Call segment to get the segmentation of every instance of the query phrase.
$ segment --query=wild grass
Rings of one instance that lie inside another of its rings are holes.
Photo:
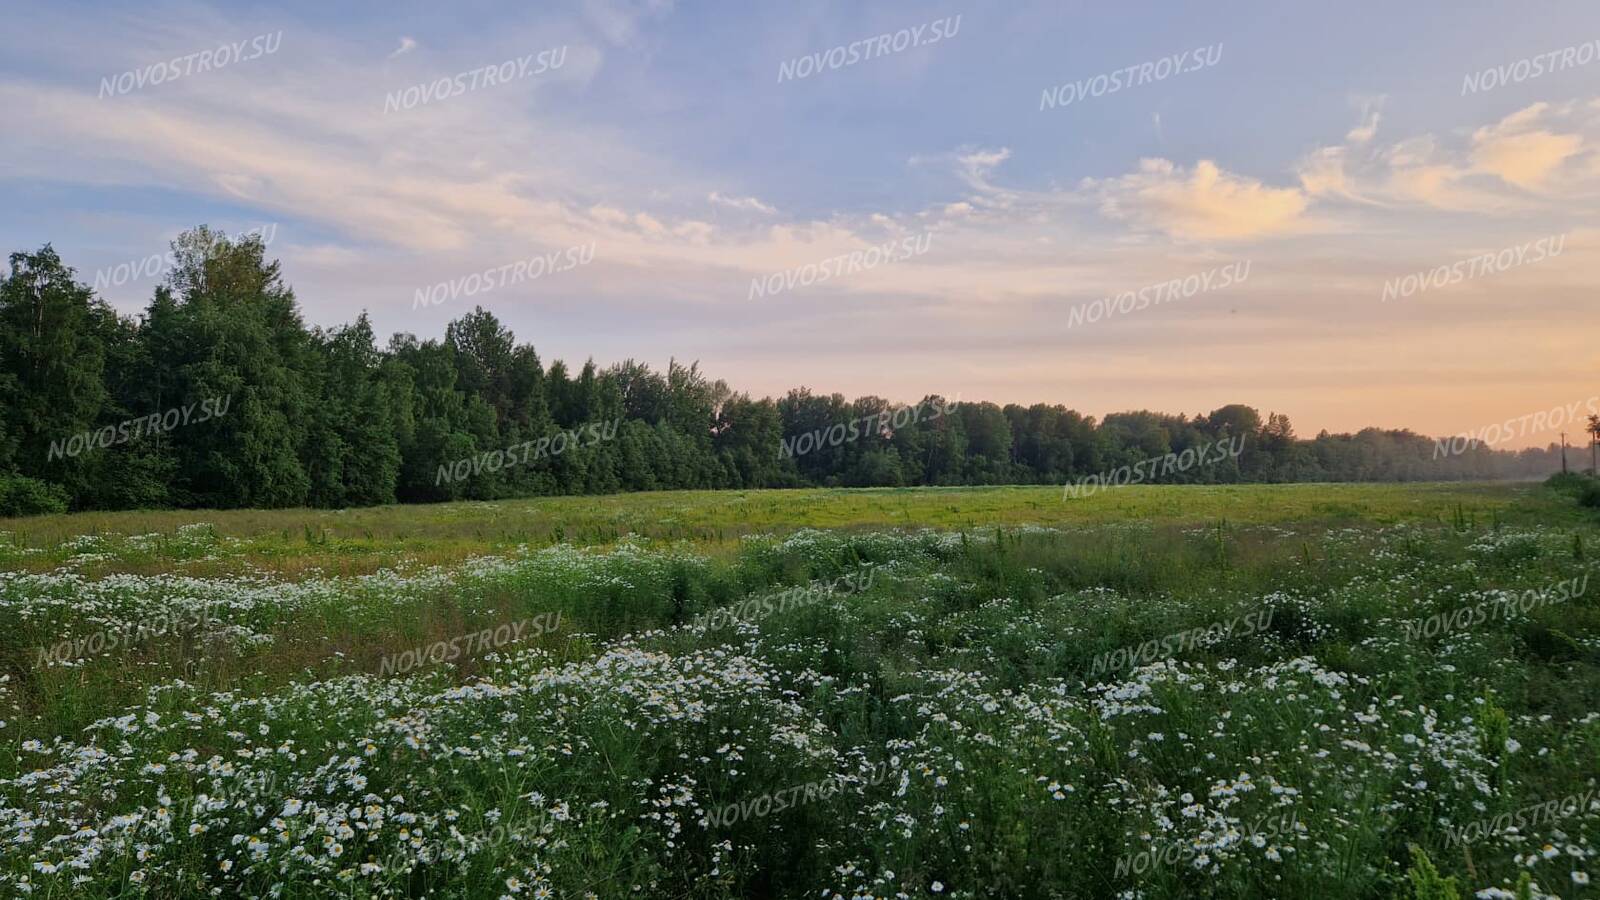
[[[1587,897],[1600,827],[1600,579],[1594,579],[1600,527],[1582,511],[1524,488],[1396,488],[1365,494],[1290,486],[1223,497],[1159,495],[1169,514],[1140,519],[1089,516],[1048,526],[994,520],[963,528],[876,529],[853,497],[815,498],[795,518],[831,514],[850,527],[811,529],[795,521],[737,540],[608,539],[586,547],[536,542],[437,567],[411,561],[400,571],[247,574],[245,546],[266,536],[190,527],[155,538],[67,538],[28,556],[77,561],[65,569],[0,576],[0,892],[51,898],[234,896],[336,897],[1402,897],[1420,873],[1411,845],[1470,894],[1507,897],[1525,872],[1533,896]],[[553,612],[561,626],[526,641],[384,675],[395,654]],[[95,654],[42,661],[39,648],[196,609],[195,623]],[[1001,520],[1025,490],[966,500]],[[948,498],[903,498],[929,515]],[[211,557],[218,575],[184,568]],[[170,571],[127,574],[132,561]],[[1553,801],[1551,815],[1514,815]]]
[[[0,566],[48,572],[78,553],[71,542],[82,536],[146,536],[142,554],[123,549],[92,572],[166,573],[178,565],[189,574],[229,574],[249,568],[285,578],[365,574],[402,565],[444,565],[525,545],[607,546],[628,537],[694,542],[709,553],[730,551],[744,535],[781,533],[799,528],[844,529],[919,528],[956,529],[1032,525],[1066,527],[1123,522],[1190,524],[1224,521],[1241,524],[1433,521],[1573,521],[1580,515],[1553,493],[1528,483],[1131,486],[1066,500],[1060,487],[1041,486],[656,492],[330,510],[173,510],[83,513],[0,520]],[[166,546],[183,526],[204,523],[225,541],[201,554],[172,553]]]

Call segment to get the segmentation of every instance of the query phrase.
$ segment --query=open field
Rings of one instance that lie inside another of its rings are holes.
[[[176,510],[86,513],[0,520],[0,565],[45,572],[80,554],[68,542],[83,535],[164,535],[192,523],[207,523],[227,542],[201,559],[163,554],[153,537],[148,554],[126,547],[103,567],[89,562],[90,571],[160,572],[176,562],[192,572],[220,573],[236,561],[289,578],[305,573],[362,574],[405,563],[445,564],[526,544],[609,545],[624,537],[691,541],[712,553],[737,546],[744,534],[779,533],[805,527],[825,529],[924,528],[951,529],[1027,525],[1069,527],[1126,521],[1180,525],[1224,521],[1236,524],[1447,521],[1460,514],[1486,522],[1571,520],[1577,512],[1533,484],[1399,484],[1136,486],[1065,500],[1059,487],[676,491],[332,510]]]
[[[1414,844],[1468,896],[1511,897],[1524,873],[1529,896],[1592,897],[1600,825],[1600,522],[1564,497],[1530,484],[1135,487],[1063,503],[1059,488],[664,493],[374,509],[87,514],[0,522],[0,896],[108,897],[1122,897],[1403,898]]]

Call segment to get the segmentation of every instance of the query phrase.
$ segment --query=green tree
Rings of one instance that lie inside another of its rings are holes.
[[[116,313],[94,298],[91,288],[79,282],[48,243],[39,252],[11,254],[10,274],[0,279],[0,408],[0,460],[13,464],[21,474],[62,486],[76,504],[92,492],[93,457],[103,449],[89,449],[81,435],[97,429],[110,401],[104,382],[106,332],[115,328]]]
[[[337,507],[391,503],[395,500],[401,463],[398,417],[408,383],[394,379],[394,369],[386,369],[367,316],[364,312],[354,324],[315,335],[321,358],[321,385],[312,426],[318,433],[308,441],[322,452],[308,455],[307,466],[311,484],[309,499],[313,505]]]
[[[1587,431],[1591,438],[1591,474],[1600,475],[1600,415],[1591,415],[1588,420]]]
[[[267,262],[259,236],[237,241],[203,226],[181,235],[173,244],[175,264],[166,282],[177,302],[171,310],[151,308],[149,318],[170,313],[165,332],[151,337],[160,343],[164,372],[161,405],[191,411],[205,402],[226,403],[226,414],[154,437],[158,443],[170,442],[176,455],[181,502],[218,507],[278,507],[305,504],[311,484],[301,458],[308,447],[311,395],[304,373],[317,362],[292,292],[282,281],[277,261]]]

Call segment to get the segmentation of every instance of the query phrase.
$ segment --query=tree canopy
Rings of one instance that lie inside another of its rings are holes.
[[[1096,420],[1061,405],[948,401],[934,394],[905,406],[874,396],[820,395],[800,386],[780,398],[755,399],[674,359],[663,373],[630,359],[601,370],[590,360],[574,374],[562,360],[546,364],[489,312],[479,307],[450,323],[440,340],[398,333],[380,348],[367,316],[333,329],[310,328],[259,237],[235,240],[202,226],[174,241],[175,264],[139,318],[121,317],[82,283],[51,247],[10,256],[10,274],[0,276],[0,514],[95,508],[344,506],[660,489],[1064,483],[1237,436],[1246,437],[1244,453],[1210,465],[1163,471],[1151,480],[1180,482],[1440,480],[1543,476],[1561,467],[1556,447],[1507,453],[1473,443],[1462,452],[1440,453],[1435,440],[1407,431],[1377,430],[1299,439],[1286,416],[1235,404],[1192,416],[1131,410]],[[440,467],[525,445],[553,447],[515,465],[480,466],[466,479],[440,479]]]

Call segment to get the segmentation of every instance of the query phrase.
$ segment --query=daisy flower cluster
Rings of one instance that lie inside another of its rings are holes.
[[[842,533],[814,531],[747,539],[722,557],[638,542],[587,552],[560,545],[434,569],[284,583],[260,577],[0,575],[0,611],[16,617],[23,647],[43,633],[124,625],[162,610],[208,608],[227,626],[270,641],[218,670],[128,669],[122,693],[93,693],[91,664],[40,667],[9,637],[15,676],[0,674],[0,895],[35,897],[737,897],[1372,897],[1398,893],[1415,843],[1478,897],[1510,896],[1526,872],[1540,896],[1587,897],[1600,826],[1600,715],[1595,700],[1600,603],[1588,595],[1478,629],[1407,641],[1395,624],[1455,603],[1591,572],[1558,535],[1528,529],[1513,538],[1413,525],[1318,535],[1165,534],[1148,529]],[[561,610],[561,641],[490,649],[468,670],[441,665],[380,676],[278,662],[283,647],[325,646],[445,604],[453,611]],[[1093,674],[1095,655],[1247,612],[1270,611],[1251,634],[1198,642],[1144,664]],[[872,566],[871,582],[749,618],[704,615]],[[1531,805],[1573,797],[1549,814],[1526,815]],[[1104,558],[1140,548],[1108,569]]]

